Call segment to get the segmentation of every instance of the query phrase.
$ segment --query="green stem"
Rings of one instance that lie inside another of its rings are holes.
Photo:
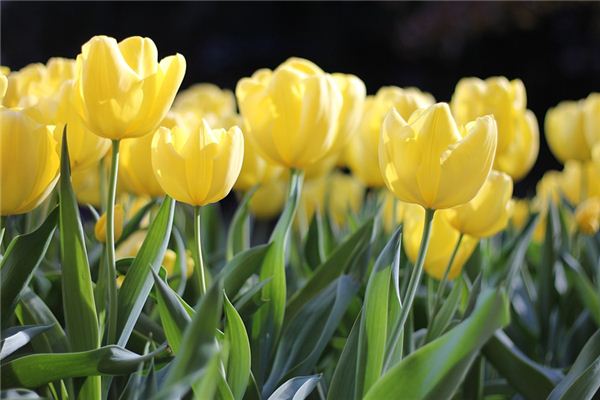
[[[112,140],[112,147],[111,167],[109,180],[106,225],[106,253],[108,280],[107,284],[108,288],[108,344],[114,344],[116,340],[117,320],[117,298],[116,267],[115,252],[114,219],[114,212],[116,197],[120,140]]]
[[[448,277],[457,254],[464,235],[463,233],[460,233],[459,237],[456,243],[448,263],[445,269],[442,279],[439,284],[435,297],[433,309],[431,321],[434,318],[438,311],[438,307],[439,307],[442,296],[448,281]]]
[[[395,346],[396,347],[400,338],[406,321],[413,304],[416,293],[420,282],[427,250],[429,243],[433,218],[435,210],[431,209],[425,209],[425,218],[423,232],[418,256],[411,274],[407,290],[403,302],[400,316],[390,337],[391,339],[388,345],[386,358],[382,374],[391,367]]]
[[[203,296],[206,292],[206,278],[204,265],[202,253],[201,238],[201,206],[194,206],[194,249],[195,275],[197,280],[198,288],[200,292],[200,296]]]

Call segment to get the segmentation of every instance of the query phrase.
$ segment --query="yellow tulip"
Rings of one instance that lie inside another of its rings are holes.
[[[46,125],[39,124],[22,110],[0,108],[0,215],[5,216],[25,213],[37,207],[48,195],[53,189],[58,178],[59,168],[59,159],[56,142],[53,136],[52,128]]]
[[[600,93],[591,93],[584,101],[584,133],[589,146],[591,148],[600,144]]]
[[[176,98],[172,109],[177,112],[190,112],[196,115],[198,119],[205,118],[212,126],[225,127],[218,125],[220,119],[230,117],[236,114],[236,106],[234,94],[229,90],[222,90],[216,85],[205,83],[202,83],[193,85],[187,89],[180,92]]]
[[[557,171],[552,170],[546,172],[542,178],[538,182],[536,186],[536,195],[531,204],[531,209],[536,212],[539,212],[540,215],[532,237],[535,242],[542,242],[545,237],[549,201],[557,205],[560,200],[560,185],[561,173]]]
[[[381,209],[382,213],[382,219],[384,231],[387,233],[391,233],[397,226],[399,224],[403,221],[406,205],[407,204],[399,200],[389,191],[385,190],[383,194],[383,200]]]
[[[120,146],[119,173],[119,179],[126,191],[139,196],[161,197],[165,193],[155,176],[152,164],[152,142],[154,135],[150,134],[139,138],[126,139],[122,141]]]
[[[264,158],[274,163],[290,168],[302,169],[320,160],[330,153],[336,141],[338,122],[343,102],[341,91],[333,77],[323,72],[319,67],[307,60],[296,58],[291,58],[272,71],[265,69],[255,72],[252,77],[242,79],[237,83],[236,94],[242,115],[248,129],[247,135]]]
[[[156,177],[160,185],[167,194],[178,201],[195,206],[201,206],[220,201],[229,193],[238,177],[242,165],[244,148],[243,135],[240,129],[236,126],[229,129],[212,129],[204,119],[202,127],[198,130],[190,132],[178,126],[171,129],[161,126],[154,136],[152,144],[152,163]]]
[[[582,163],[574,160],[570,160],[565,163],[563,170],[558,178],[558,184],[560,191],[563,195],[572,205],[576,205],[586,198],[591,197],[600,196],[600,169],[591,162]]]
[[[495,171],[491,171],[487,179],[475,197],[467,203],[451,209],[445,210],[443,213],[453,227],[461,233],[480,238],[492,236],[504,229],[508,223],[510,209],[509,202],[511,198],[513,190],[513,183],[511,178],[507,174]]]
[[[115,233],[114,231],[115,242],[121,237],[123,231],[124,217],[124,212],[123,208],[121,204],[116,204],[114,209]],[[103,213],[101,217],[96,222],[94,230],[95,236],[98,241],[102,243],[106,243],[106,224],[107,214]]]
[[[7,91],[8,83],[8,81],[7,77],[4,73],[0,72],[0,104],[2,104]]]
[[[79,70],[78,83],[81,96],[80,111],[90,129],[97,135],[114,140],[144,136],[154,131],[165,116],[170,108],[184,76],[186,65],[184,57],[179,54],[167,57],[158,62],[156,46],[150,38],[130,37],[118,43],[115,39],[104,36],[95,36],[82,46],[82,52],[78,57]]]
[[[430,107],[435,101],[430,94],[422,92],[416,88],[402,88],[390,86],[381,88],[375,96],[368,96],[365,102],[362,116],[357,133],[350,142],[345,153],[345,159],[353,174],[367,186],[372,187],[379,187],[384,186],[384,179],[379,169],[378,156],[381,127],[388,112],[394,107],[403,119],[407,120],[416,109]]]
[[[353,75],[334,73],[332,75],[341,91],[343,101],[338,123],[338,131],[333,145],[331,151],[333,153],[339,153],[343,148],[351,139],[357,131],[362,115],[366,94],[366,88],[362,80]]]
[[[81,118],[73,102],[74,102],[77,95],[73,80],[65,82],[62,86],[58,98],[58,105],[54,121],[56,127],[54,133],[59,146],[61,146],[64,126],[67,125],[68,144],[71,168],[73,172],[95,165],[106,155],[109,150],[111,145],[110,140],[98,136],[92,133],[87,127]]]
[[[411,203],[415,203],[429,209],[440,209],[451,208],[468,202],[476,195],[486,180],[492,167],[496,148],[497,134],[495,120],[490,116],[481,117],[459,130],[446,103],[438,103],[426,109],[414,112],[407,123],[394,108],[388,114],[383,124],[379,149],[380,168],[387,186],[400,200]]]
[[[568,160],[588,161],[591,157],[591,148],[587,142],[584,131],[584,124],[583,101],[565,101],[560,103],[555,107],[548,110],[545,119],[545,132],[549,147],[554,155],[560,162],[564,163]]]
[[[600,230],[600,197],[591,197],[580,204],[577,208],[575,214],[575,218],[579,231],[586,235],[594,235]]]
[[[322,177],[330,173],[335,167],[340,156],[339,152],[335,153],[332,153],[324,158],[313,164],[304,169],[304,179],[307,180],[318,179],[316,178]]]
[[[427,274],[436,279],[441,280],[443,276],[459,238],[460,233],[452,227],[441,213],[434,213],[428,249],[424,262],[424,269]],[[422,207],[411,204],[406,204],[403,229],[403,243],[407,256],[415,264],[421,242],[423,231],[425,212]],[[448,279],[452,280],[460,274],[465,263],[470,257],[478,243],[478,239],[465,235],[462,239],[448,275]]]
[[[78,203],[83,204],[89,204],[95,207],[100,207],[102,200],[101,201],[100,184],[100,173],[99,169],[100,167],[98,163],[97,163],[84,169],[80,169],[73,171],[71,177],[73,190],[74,190]]]
[[[283,172],[283,168],[280,167],[265,160],[259,153],[249,140],[244,140],[244,154],[242,168],[238,178],[234,186],[235,189],[241,191],[246,191],[254,186],[268,182],[278,178]]]
[[[511,223],[513,227],[517,230],[522,230],[526,223],[530,215],[529,204],[528,200],[514,198],[516,199],[511,200],[509,208],[510,218]]]
[[[264,220],[270,219],[278,215],[282,210],[287,199],[287,182],[283,179],[275,179],[261,184],[253,195],[249,203],[249,208],[251,212],[256,218]]]
[[[321,216],[324,211],[327,188],[328,176],[322,176],[314,179],[305,181],[303,187],[296,215],[295,224],[300,230],[302,232],[306,232],[311,221],[316,212],[320,212]]]
[[[510,81],[504,77],[492,77],[485,80],[474,78],[462,78],[457,85],[451,101],[451,108],[458,124],[463,124],[485,115],[493,115],[497,123],[498,139],[494,168],[507,173],[515,180],[519,180],[527,174],[536,160],[539,150],[539,131],[537,120],[532,112],[526,109],[526,94],[524,84],[518,79]]]
[[[336,172],[330,175],[326,184],[328,187],[328,210],[333,221],[338,227],[342,227],[346,225],[348,213],[350,212],[356,214],[359,212],[363,204],[365,189],[364,185],[353,176]]]

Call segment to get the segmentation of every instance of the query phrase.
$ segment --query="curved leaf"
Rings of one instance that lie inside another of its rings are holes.
[[[239,314],[229,300],[225,294],[224,299],[224,307],[227,320],[225,331],[225,338],[229,345],[229,357],[227,365],[227,380],[233,396],[237,400],[242,399],[249,381],[251,364],[251,356],[249,339],[243,322]]]
[[[309,394],[313,391],[321,377],[320,375],[314,375],[310,376],[305,376],[292,378],[279,387],[267,400],[302,400],[308,397]]]

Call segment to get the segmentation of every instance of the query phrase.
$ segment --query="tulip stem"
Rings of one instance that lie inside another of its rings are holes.
[[[391,366],[396,347],[400,339],[407,319],[410,313],[421,278],[425,259],[430,239],[431,229],[433,218],[435,210],[426,208],[423,232],[418,256],[412,271],[407,289],[402,304],[400,316],[392,332],[391,339],[388,344],[386,357],[383,368],[382,374],[386,372]]]
[[[206,291],[206,280],[205,271],[202,253],[201,238],[201,206],[194,206],[194,241],[195,275],[197,279],[198,283],[198,288],[202,297]]]
[[[443,276],[438,286],[434,299],[434,301],[428,324],[427,332],[427,336],[429,339],[429,333],[432,326],[434,320],[439,310],[438,310],[442,296],[448,281],[448,277],[464,236],[461,232],[445,269]]]
[[[108,313],[108,344],[112,344],[116,342],[117,320],[117,288],[116,275],[114,221],[114,212],[116,197],[120,140],[112,140],[112,152],[108,191],[107,211],[106,232],[106,247],[108,282],[107,281],[108,293],[107,305]]]

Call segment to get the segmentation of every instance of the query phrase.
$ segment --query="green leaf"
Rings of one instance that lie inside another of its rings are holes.
[[[59,220],[61,261],[62,269],[62,294],[66,331],[71,351],[80,352],[97,349],[100,344],[99,326],[89,265],[85,243],[85,238],[76,199],[71,185],[70,172],[70,163],[67,140],[67,129],[65,125],[62,144],[59,192],[60,203],[59,207],[60,213]],[[99,399],[101,395],[100,377],[93,377],[86,381],[81,390],[81,396],[91,399]]]
[[[588,340],[566,376],[555,388],[549,395],[548,400],[553,400],[564,399],[569,400],[592,399],[600,387],[600,329]]]
[[[157,200],[152,199],[147,203],[135,213],[131,219],[127,222],[123,228],[122,233],[120,237],[116,242],[115,246],[117,247],[127,239],[132,233],[136,232],[140,228],[140,224],[144,218],[146,214],[150,211],[155,204]]]
[[[362,318],[360,312],[353,325],[337,364],[331,382],[327,396],[327,400],[346,399],[354,399],[356,382],[357,357],[359,338],[359,334]]]
[[[234,298],[240,289],[250,276],[259,272],[262,263],[269,249],[273,245],[267,244],[254,247],[236,254],[217,275],[214,280],[223,280],[223,284],[226,292],[229,297]]]
[[[312,375],[310,376],[304,376],[292,378],[279,387],[267,400],[303,400],[307,398],[317,385],[322,375]]]
[[[271,236],[272,245],[269,249],[263,261],[260,272],[260,280],[272,279],[262,288],[261,299],[268,302],[254,314],[252,325],[253,355],[253,368],[257,381],[261,384],[266,374],[267,366],[276,342],[280,334],[286,310],[287,287],[285,269],[285,256],[289,233],[300,198],[304,172],[293,170],[287,203]]]
[[[184,330],[189,325],[191,318],[179,300],[175,292],[153,271],[152,272],[154,279],[159,313],[162,325],[169,344],[175,354],[178,354]]]
[[[0,399],[22,400],[43,399],[36,392],[25,389],[10,389],[6,390],[0,391]]]
[[[174,200],[166,196],[157,214],[148,231],[145,239],[138,253],[130,267],[119,291],[118,300],[118,317],[117,330],[120,334],[117,344],[122,346],[126,345],[153,285],[152,271],[157,272],[164,257],[170,237],[175,205]]]
[[[455,280],[454,285],[449,295],[445,300],[439,311],[435,316],[430,330],[426,335],[425,343],[429,343],[434,339],[440,336],[449,325],[459,305],[461,299],[461,295],[467,290],[466,285],[463,279],[460,278]]]
[[[552,370],[536,363],[521,352],[504,332],[498,330],[483,348],[483,353],[486,358],[503,377],[521,394],[527,399],[533,399],[546,398],[554,388],[557,382],[562,379],[562,374],[560,371]]]
[[[197,373],[208,365],[218,351],[215,336],[221,316],[222,302],[222,284],[220,280],[216,280],[210,287],[206,293],[200,300],[196,308],[196,311],[190,323],[185,330],[179,351],[172,363],[170,370],[164,382],[165,386],[175,386],[179,380],[191,374]]]
[[[597,325],[600,326],[600,294],[594,286],[577,260],[567,253],[563,253],[561,258],[566,268],[566,273],[574,283],[576,291],[586,308],[590,313]]]
[[[227,365],[227,382],[235,399],[238,400],[242,399],[249,381],[251,364],[251,355],[249,339],[243,322],[239,314],[229,300],[225,294],[224,299],[225,299],[224,306],[227,323],[225,329],[225,338],[229,345],[229,359]]]
[[[88,351],[82,352],[43,354],[37,354],[25,356],[11,361],[3,365],[0,372],[2,387],[7,388],[16,387],[35,388],[56,380],[68,378],[107,375],[124,375],[134,372],[139,364],[164,352],[164,347],[144,356],[140,356],[130,351],[118,346],[111,345]]]
[[[468,370],[469,365],[482,347],[497,329],[503,328],[509,321],[509,313],[507,297],[502,291],[489,291],[483,293],[473,314],[454,328],[436,340],[422,347],[391,368],[367,393],[364,400],[376,400],[392,398],[400,399],[450,398],[464,377]]]
[[[2,360],[28,343],[36,336],[41,333],[46,331],[51,328],[51,325],[27,325],[23,326],[18,326],[9,328],[3,331],[1,335],[0,346],[0,360]]]
[[[389,310],[388,304],[390,297],[390,282],[393,277],[393,260],[399,257],[401,236],[401,229],[397,229],[379,255],[376,261],[368,281],[363,308],[363,315],[360,328],[359,345],[357,354],[356,391],[355,398],[361,398],[380,377],[386,352]]]
[[[33,232],[27,234],[16,236],[9,245],[0,262],[0,300],[2,320],[2,324],[5,325],[9,318],[13,315],[13,311],[19,299],[19,296],[23,289],[28,285],[33,273],[43,259],[52,238],[58,219],[58,208],[55,208],[48,216],[43,224]]]
[[[372,234],[373,224],[373,219],[369,219],[355,232],[351,235],[341,244],[333,252],[326,262],[317,268],[306,284],[289,299],[286,310],[286,319],[289,319],[297,313],[301,307],[337,278],[341,275],[345,273],[355,259],[360,254],[367,248]]]
[[[229,261],[237,254],[249,248],[250,243],[250,239],[249,235],[250,231],[249,220],[249,203],[257,188],[256,186],[246,192],[243,197],[235,212],[227,234],[226,257],[227,261]]]

